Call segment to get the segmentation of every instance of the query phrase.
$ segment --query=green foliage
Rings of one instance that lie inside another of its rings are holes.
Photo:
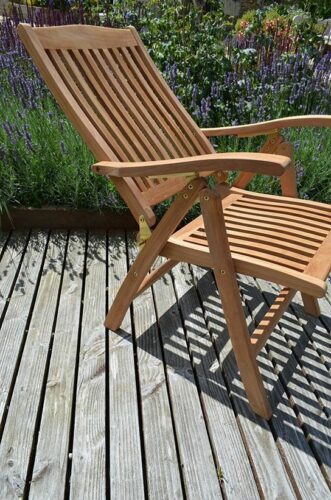
[[[97,14],[104,13],[100,18],[104,25],[122,27],[132,23],[137,27],[153,59],[180,100],[201,126],[222,126],[257,121],[290,115],[316,113],[331,113],[330,88],[330,59],[320,53],[320,36],[310,20],[301,25],[300,34],[291,21],[298,9],[274,5],[266,9],[247,12],[235,26],[234,20],[224,17],[220,2],[213,0],[205,4],[205,9],[172,0],[166,2],[129,0],[110,4],[107,0],[97,3],[90,0],[84,4],[91,19]],[[19,204],[39,207],[45,205],[61,205],[92,208],[112,207],[121,211],[125,206],[112,185],[103,177],[94,175],[91,170],[94,159],[83,142],[55,103],[28,59],[19,51],[9,55],[0,51],[0,211],[8,204]],[[331,130],[289,130],[288,136],[295,149],[300,196],[331,202],[331,186],[329,180],[331,141]],[[214,142],[219,151],[255,151],[260,147],[262,139],[241,139],[227,138]],[[254,179],[250,188],[264,192],[279,192],[279,180],[261,176]],[[164,204],[156,209],[159,215],[164,209]]]
[[[5,158],[5,164],[0,163],[0,208],[4,208],[7,199],[13,204],[19,204],[26,206],[40,207],[46,205],[63,205],[76,208],[92,208],[110,206],[119,209],[124,206],[118,196],[113,194],[108,181],[103,177],[94,175],[90,168],[95,160],[83,142],[51,98],[44,99],[42,106],[36,109],[23,111],[17,99],[3,100],[3,94],[0,99],[0,122],[5,124],[9,134],[4,129],[0,128],[0,140],[2,157]]]

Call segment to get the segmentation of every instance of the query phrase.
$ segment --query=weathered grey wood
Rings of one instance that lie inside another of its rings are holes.
[[[320,320],[311,316],[304,311],[303,306],[298,316],[295,314],[294,307],[289,307],[288,311],[283,317],[280,326],[287,339],[288,347],[292,349],[300,363],[304,377],[306,378],[319,401],[319,407],[323,407],[327,415],[331,416],[331,381],[330,372],[324,362],[323,351],[322,349],[322,356],[319,351],[319,347],[315,340],[314,331],[308,336],[306,326],[303,325],[305,318],[309,317],[316,328]],[[279,288],[276,286],[261,280],[257,280],[261,291],[265,293],[265,297],[268,304],[270,304],[271,297],[279,292]],[[297,296],[301,299],[301,295],[297,293]],[[290,349],[287,353],[290,358]],[[294,357],[290,363],[295,362]]]
[[[132,328],[130,310],[125,316],[120,332],[108,331],[109,373],[109,418],[110,434],[109,438],[110,460],[110,486],[112,498],[138,500],[144,498],[144,487],[142,457],[139,426],[137,392],[134,355],[132,336]],[[108,234],[108,290],[109,302],[112,302],[122,281],[127,273],[127,257],[125,237],[124,232],[113,233]]]
[[[7,231],[1,231],[1,228],[0,231],[0,257],[1,259],[1,254],[3,250],[7,240],[9,237],[9,232]]]
[[[47,498],[54,500],[63,498],[64,492],[67,467],[70,425],[73,395],[73,390],[77,348],[82,287],[82,280],[84,269],[85,247],[86,235],[81,233],[72,233],[69,238],[59,305],[52,349],[52,355],[48,374],[41,422],[30,490],[29,498],[37,500]]]
[[[222,498],[219,481],[208,436],[190,359],[185,338],[184,330],[177,304],[172,282],[168,274],[165,277],[154,284],[155,300],[166,365],[172,409],[174,417],[179,451],[187,498],[192,499],[202,498],[217,499]]]
[[[300,294],[296,294],[291,304],[291,308],[294,312],[298,322],[302,325],[306,334],[313,343],[321,359],[330,373],[331,370],[331,340],[330,329],[323,324],[329,320],[327,318],[331,316],[331,304],[329,312],[325,310],[324,301],[323,308],[325,314],[323,314],[324,321],[322,322],[320,318],[316,318],[304,312],[302,299]]]
[[[18,372],[1,443],[0,456],[0,489],[2,498],[14,499],[23,495],[30,456],[35,431],[36,421],[45,368],[57,302],[58,290],[60,285],[66,239],[65,235],[54,233],[51,237],[47,250],[46,258],[42,276],[21,361]]]
[[[14,288],[5,317],[1,326],[0,336],[0,422],[2,421],[6,403],[14,374],[25,332],[26,325],[38,278],[41,266],[47,238],[46,234],[38,233],[34,233],[31,237],[23,259],[19,274],[16,280]],[[17,267],[20,263],[21,257],[25,242],[25,236],[21,239],[20,234],[17,239],[15,238],[7,246],[6,252],[0,264],[1,275],[1,297],[6,301],[12,285],[10,281],[15,279]],[[0,306],[3,311],[4,301]]]
[[[328,340],[330,340],[331,334],[330,336],[331,330],[331,303],[325,298],[319,300],[320,310],[321,308],[321,314],[320,318],[322,322],[325,326],[329,333]],[[328,343],[329,347],[330,343]]]
[[[295,316],[290,310],[285,313],[268,342],[268,351],[271,359],[275,365],[281,379],[284,384],[299,415],[299,419],[303,424],[311,446],[320,460],[323,473],[330,486],[331,484],[331,432],[328,426],[328,418],[322,407],[330,407],[330,386],[331,378],[326,368],[320,359],[312,344],[307,337],[301,326],[296,320]],[[269,283],[261,280],[256,280],[269,306],[273,303],[274,290]],[[252,281],[252,286],[256,284]]]
[[[109,249],[103,232],[90,238],[80,354],[71,487],[71,498],[105,498],[107,473],[110,479],[111,498],[137,499],[145,497],[143,470],[146,464],[147,498],[221,498],[220,481],[226,498],[255,498],[258,492],[262,498],[329,498],[330,494],[324,478],[330,479],[330,418],[331,318],[330,292],[321,302],[322,316],[317,318],[304,314],[300,294],[296,295],[290,308],[258,358],[275,410],[270,426],[251,412],[238,374],[217,293],[210,274],[200,268],[192,267],[196,288],[192,284],[192,274],[186,264],[177,268],[157,283],[136,301],[133,310],[136,332],[137,357],[135,361],[130,312],[126,317],[121,330],[108,333],[109,374],[105,373],[105,337],[102,322],[106,307],[106,255],[108,251],[109,302],[113,298],[127,270],[124,234],[109,235]],[[0,265],[0,315],[2,322],[0,333],[0,409],[6,418],[0,448],[0,499],[19,498],[24,490],[27,470],[36,449],[29,499],[63,498],[69,449],[68,440],[79,324],[84,239],[71,234],[65,266],[53,342],[51,337],[57,302],[63,260],[56,236],[52,234],[42,274],[41,268],[46,248],[47,234],[34,232],[30,239],[23,233],[13,232],[4,245]],[[254,281],[242,277],[242,288],[249,310],[257,321],[265,311],[265,302]],[[107,445],[105,430],[106,375],[109,383],[109,440]],[[276,288],[258,280],[268,302]],[[43,393],[46,361],[51,356],[44,402],[40,399]],[[138,403],[142,410],[142,428],[139,430]],[[106,467],[106,446],[110,449],[109,471]],[[42,409],[39,436],[37,414]],[[143,461],[140,432],[143,437],[145,456]],[[253,327],[251,315],[247,312],[247,322]],[[29,331],[25,325],[32,312]],[[138,371],[139,381],[137,390],[135,366]],[[203,301],[202,311],[196,292]],[[251,466],[257,487],[252,482]],[[198,382],[196,386],[191,360]]]
[[[329,302],[331,303],[331,274],[330,274],[327,280],[327,289],[326,296]]]
[[[72,454],[72,464],[70,499],[91,499],[96,500],[105,498],[106,480],[105,462],[106,458],[105,425],[105,331],[103,324],[106,306],[106,254],[105,233],[90,235],[88,242],[83,314],[82,322],[78,377],[73,449]]]
[[[174,433],[172,422],[170,404],[167,391],[166,377],[158,331],[157,321],[151,288],[149,288],[136,299],[133,304],[133,310],[137,348],[137,358],[139,374],[141,403],[142,407],[143,429],[145,449],[147,481],[148,485],[148,494],[150,498],[165,499],[171,498],[178,499],[183,497]],[[135,258],[137,253],[137,246],[133,238],[129,238],[129,254],[131,263]]]
[[[329,494],[329,490],[318,464],[308,444],[299,422],[291,406],[294,401],[302,419],[312,432],[312,422],[308,419],[313,417],[316,427],[320,430],[321,421],[327,422],[323,413],[314,400],[313,393],[301,371],[299,365],[293,364],[294,358],[283,335],[278,333],[276,328],[268,340],[267,345],[269,356],[276,364],[277,371],[283,370],[279,377],[285,382],[291,398],[291,404],[288,400],[286,393],[282,391],[281,385],[274,376],[273,403],[274,410],[272,424],[278,439],[278,444],[283,453],[296,485],[296,489],[301,498],[322,498]],[[249,307],[251,311],[257,304],[259,309],[254,315],[257,322],[261,319],[265,312],[266,306],[262,296],[257,289],[255,280],[241,275],[240,280],[245,286],[245,295],[249,297]],[[299,405],[300,392],[308,402],[306,410]],[[321,435],[319,435],[318,440],[327,438],[325,427]],[[323,458],[326,459],[327,450],[323,449]],[[282,363],[287,365],[282,369]],[[289,370],[291,376],[287,375]],[[321,452],[321,445],[318,450]]]
[[[202,300],[208,327],[214,338],[215,344],[232,399],[233,404],[238,414],[238,421],[246,447],[250,456],[258,486],[264,498],[273,499],[281,498],[294,499],[295,496],[291,482],[281,458],[268,423],[253,413],[248,403],[244,389],[239,376],[227,330],[223,312],[218,293],[211,273],[201,268],[194,267],[194,274],[197,280],[197,288]],[[260,363],[265,383],[270,374],[270,363]],[[249,314],[246,321],[251,322]]]
[[[6,305],[6,304],[10,299],[9,295],[12,288],[17,271],[23,257],[24,251],[28,236],[28,232],[15,232],[8,241],[3,253],[0,263],[0,318]]]
[[[219,471],[223,479],[223,486],[227,499],[253,498],[260,498],[247,453],[244,446],[234,411],[232,407],[225,383],[212,341],[204,319],[203,313],[189,268],[187,264],[180,264],[173,271],[175,289],[184,321],[190,352],[197,375],[201,393],[201,398]]]

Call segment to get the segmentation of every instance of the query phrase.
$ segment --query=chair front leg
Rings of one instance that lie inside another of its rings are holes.
[[[203,189],[200,194],[200,200],[210,254],[213,262],[214,273],[220,296],[236,360],[249,402],[254,412],[266,419],[271,418],[272,412],[254,354],[247,326],[239,289],[236,278],[236,274],[231,255],[226,233],[223,212],[219,195],[211,189]]]
[[[301,293],[302,298],[305,312],[315,317],[319,317],[321,313],[319,304],[317,298],[313,297],[303,293]]]
[[[122,322],[127,310],[135,297],[153,263],[166,244],[168,239],[177,227],[196,200],[200,190],[206,186],[206,179],[199,178],[190,182],[178,195],[176,199],[163,217],[142,249],[129,271],[107,315],[105,322],[106,328],[116,330]]]

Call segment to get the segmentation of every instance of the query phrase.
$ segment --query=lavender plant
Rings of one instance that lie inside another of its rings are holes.
[[[244,37],[239,37],[232,24],[223,17],[219,6],[206,14],[194,8],[188,11],[175,2],[160,2],[142,3],[131,0],[128,11],[121,2],[109,7],[102,18],[90,9],[88,16],[80,9],[67,12],[56,12],[50,8],[45,12],[29,11],[29,22],[39,25],[65,24],[79,22],[102,23],[108,26],[123,26],[133,21],[138,28],[152,56],[179,99],[201,126],[221,126],[259,121],[283,116],[314,113],[331,113],[330,85],[331,77],[331,54],[320,52],[319,47],[301,45],[293,52],[293,46],[268,41],[264,44],[251,33]],[[76,207],[101,207],[110,206],[121,209],[125,206],[110,183],[103,178],[92,174],[90,168],[94,160],[87,148],[59,109],[25,51],[16,33],[16,27],[23,14],[14,10],[11,17],[5,16],[0,26],[0,209],[8,203],[34,206],[51,205],[64,205]],[[328,174],[331,140],[330,131],[310,131],[289,131],[290,140],[297,145],[296,154],[299,184],[302,195],[331,202]],[[257,150],[259,139],[240,141],[233,139],[223,139],[214,144],[221,150]],[[258,178],[252,187],[269,192],[277,192],[278,184],[268,178]]]

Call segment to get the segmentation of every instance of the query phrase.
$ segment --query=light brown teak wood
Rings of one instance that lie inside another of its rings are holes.
[[[297,291],[302,293],[306,311],[316,315],[319,311],[317,299],[325,294],[327,277],[331,268],[331,206],[297,198],[297,191],[292,147],[281,134],[282,128],[306,126],[331,126],[331,116],[314,116],[292,117],[251,125],[200,130],[173,94],[154,65],[134,28],[116,29],[87,26],[73,26],[37,28],[21,24],[18,28],[19,35],[57,101],[98,160],[92,169],[112,180],[137,221],[154,229],[138,254],[114,300],[105,322],[107,328],[115,330],[119,327],[132,301],[180,261],[206,266],[213,269],[237,362],[249,401],[254,411],[266,419],[272,415],[256,360],[258,354]],[[271,281],[284,287],[252,335],[248,333],[240,292],[236,280],[236,272]],[[266,142],[258,153],[215,153],[207,136],[237,135],[241,137],[267,135]],[[283,196],[273,196],[249,192],[244,189],[256,173],[279,176]],[[176,198],[158,225],[152,206],[176,194]],[[178,230],[186,214],[198,199],[202,209],[202,215]],[[236,170],[240,173],[232,187],[226,185],[227,171]],[[168,259],[151,272],[154,261],[161,255]],[[212,175],[216,180],[216,187],[209,189],[206,177]]]

